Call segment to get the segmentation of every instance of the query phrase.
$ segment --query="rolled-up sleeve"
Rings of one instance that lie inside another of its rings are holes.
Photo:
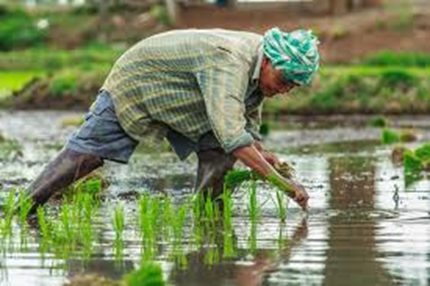
[[[238,148],[251,145],[254,140],[253,136],[246,130],[247,120],[245,116],[245,105],[244,100],[249,78],[246,65],[231,62],[230,64],[221,64],[198,72],[196,77],[204,99],[208,117],[213,131],[216,137],[225,151],[229,153]]]

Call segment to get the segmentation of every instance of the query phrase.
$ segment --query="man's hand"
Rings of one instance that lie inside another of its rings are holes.
[[[256,141],[255,140],[254,145],[258,151],[259,151],[266,161],[272,165],[272,166],[276,166],[280,164],[281,163],[279,159],[272,153],[264,149],[264,148],[261,142],[260,141]]]
[[[246,165],[261,175],[274,181],[276,185],[279,185],[279,187],[284,188],[286,193],[296,202],[301,206],[303,210],[306,210],[309,197],[303,186],[294,181],[287,178],[282,177],[276,170],[263,156],[263,155],[254,144],[253,145],[240,148],[233,151],[233,155],[241,161]]]
[[[300,184],[296,182],[293,182],[294,187],[295,191],[295,197],[292,198],[295,202],[299,204],[304,211],[306,211],[308,203],[309,197],[304,187]]]

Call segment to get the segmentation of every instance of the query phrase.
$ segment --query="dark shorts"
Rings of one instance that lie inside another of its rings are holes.
[[[120,125],[116,115],[113,103],[108,92],[102,91],[99,95],[92,109],[85,116],[85,121],[81,127],[74,133],[67,143],[66,147],[75,151],[87,154],[92,154],[108,160],[124,163],[128,162],[138,143],[138,142],[129,136]]]
[[[74,133],[67,143],[66,148],[82,153],[95,155],[107,160],[123,163],[127,163],[139,143],[127,134],[121,126],[116,115],[114,105],[112,99],[107,91],[101,91],[91,110],[85,116],[85,121],[81,127]],[[204,150],[221,148],[219,143],[211,131],[202,136],[198,143],[193,142],[181,134],[170,129],[166,137],[181,160],[185,160],[192,152],[196,152]]]

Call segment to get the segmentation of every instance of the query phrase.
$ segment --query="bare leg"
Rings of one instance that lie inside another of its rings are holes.
[[[218,198],[222,194],[223,190],[224,182],[224,176],[232,169],[234,165],[237,160],[233,155],[226,154],[223,150],[219,148],[220,149],[212,149],[198,152],[198,165],[197,178],[195,186],[195,190],[204,192],[205,198],[210,193],[212,199]]]

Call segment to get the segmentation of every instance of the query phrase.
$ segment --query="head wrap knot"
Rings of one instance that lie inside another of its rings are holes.
[[[305,85],[311,82],[319,67],[319,62],[320,58],[318,50],[319,40],[313,35],[311,31],[301,30],[297,30],[290,32],[283,32],[278,28],[272,28],[266,32],[264,36],[263,47],[264,53],[269,59],[275,69],[282,70],[283,74],[286,79],[294,82],[300,85]]]

